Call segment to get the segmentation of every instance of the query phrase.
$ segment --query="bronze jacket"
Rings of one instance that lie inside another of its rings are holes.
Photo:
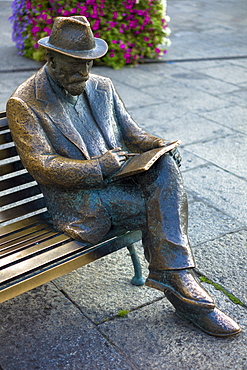
[[[65,231],[74,227],[80,227],[84,240],[91,243],[97,243],[106,233],[110,227],[110,218],[100,201],[98,194],[101,188],[108,185],[103,178],[98,159],[90,159],[85,142],[73,125],[73,118],[68,113],[52,89],[43,67],[26,81],[16,90],[7,103],[7,115],[9,126],[19,154],[23,164],[41,186],[45,197],[48,209],[53,219],[54,224],[58,229]],[[93,116],[101,130],[110,150],[118,145],[116,138],[116,130],[120,133],[126,147],[141,152],[151,149],[158,138],[151,135],[142,130],[133,120],[126,110],[123,103],[116,92],[109,78],[91,74],[86,86],[86,92]]]

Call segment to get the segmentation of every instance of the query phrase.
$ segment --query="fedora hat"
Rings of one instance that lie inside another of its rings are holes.
[[[86,17],[82,16],[73,16],[69,17],[57,17],[54,22],[50,36],[42,38],[37,42],[44,47],[53,50],[71,57],[83,59],[94,59],[99,58],[106,54],[108,47],[107,43],[102,39],[94,37],[89,23]]]

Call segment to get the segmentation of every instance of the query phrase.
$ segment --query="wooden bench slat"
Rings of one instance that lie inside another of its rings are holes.
[[[34,215],[22,220],[17,221],[8,225],[2,226],[0,226],[0,241],[1,239],[1,238],[6,236],[7,235],[11,235],[17,231],[20,230],[25,229],[42,221],[43,220],[48,218],[48,213],[47,211],[38,215]]]
[[[6,113],[7,112],[3,111],[1,112],[0,113],[0,126],[8,125],[7,122]]]
[[[50,227],[52,226],[45,222],[41,222],[41,223],[29,227],[8,235],[4,237],[0,238],[0,253],[5,244],[10,242],[13,243],[20,238],[24,236],[28,237],[28,235],[40,230],[42,230],[48,227],[52,228]]]
[[[57,246],[62,243],[70,241],[72,239],[70,237],[64,234],[61,234],[40,243],[36,244],[24,249],[23,250],[14,252],[7,256],[1,258],[0,261],[0,267],[6,266],[12,263],[16,263],[16,262],[24,259],[38,252],[44,252],[47,248],[51,249],[52,247]]]
[[[56,260],[74,252],[78,251],[84,247],[78,242],[73,241],[68,243],[44,252],[44,253],[36,255],[16,264],[14,264],[9,267],[7,267],[1,271],[1,283],[5,282],[10,279],[12,279],[18,275],[25,274],[46,264]]]
[[[34,212],[41,209],[45,207],[43,198],[39,198],[41,199],[34,200],[30,202],[11,208],[1,212],[0,217],[0,222],[5,222],[13,219],[16,218],[24,216],[27,214]]]
[[[12,145],[14,148],[14,145],[12,137],[10,132],[8,128],[7,128],[4,130],[0,131],[0,145],[4,144],[8,144],[13,143]]]
[[[13,162],[1,165],[0,168],[0,176],[3,176],[8,174],[11,173],[18,171],[22,169],[24,169],[24,167],[20,160],[16,161],[18,162]]]
[[[5,160],[3,159],[11,158],[18,155],[16,148],[13,146],[14,147],[5,148],[0,150],[0,160]]]
[[[11,194],[8,194],[4,196],[0,197],[0,207],[1,207],[20,201],[36,195],[41,194],[40,186],[36,185],[34,186],[17,191]]]
[[[9,253],[9,249],[17,249],[19,245],[23,245],[25,248],[25,246],[31,244],[29,243],[33,243],[33,240],[50,232],[53,231],[57,233],[59,233],[52,228],[52,227],[45,224],[45,226],[39,228],[38,225],[33,228],[32,232],[29,233],[29,229],[28,228],[26,235],[24,232],[18,233],[19,237],[12,239],[14,240],[5,241],[5,243],[1,245],[0,254],[0,256],[4,255]]]
[[[140,240],[141,238],[141,231],[132,231],[108,241],[86,249],[82,249],[81,253],[72,254],[63,259],[58,260],[54,263],[44,267],[36,271],[32,271],[29,275],[23,276],[21,282],[19,279],[10,281],[1,287],[0,294],[0,303],[45,283],[85,265],[120,249]]]
[[[32,237],[23,240],[16,244],[12,246],[8,246],[10,247],[2,252],[1,253],[1,257],[4,256],[8,255],[11,253],[13,253],[22,250],[31,246],[38,243],[41,243],[46,240],[52,238],[60,233],[52,229],[53,230],[42,231],[44,232],[38,232],[32,235]]]
[[[16,176],[15,177],[13,181],[13,178],[8,178],[4,180],[0,181],[0,191],[4,191],[10,189],[14,187],[20,186],[34,181],[33,177],[28,173],[29,172]]]

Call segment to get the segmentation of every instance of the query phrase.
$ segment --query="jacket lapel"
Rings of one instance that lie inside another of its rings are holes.
[[[45,112],[55,124],[57,129],[70,141],[83,153],[86,159],[90,159],[86,146],[81,136],[74,126],[69,116],[64,107],[54,93],[47,78],[44,68],[43,68],[38,75],[36,79],[36,95],[37,99],[42,101],[46,103]]]
[[[114,131],[114,126],[116,126],[116,123],[111,114],[111,110],[107,107],[110,107],[109,92],[108,93],[109,88],[108,85],[99,87],[98,85],[98,81],[92,77],[87,81],[86,89],[85,91],[94,117],[100,129],[107,144],[110,149],[116,148],[119,144],[116,140],[116,135]]]

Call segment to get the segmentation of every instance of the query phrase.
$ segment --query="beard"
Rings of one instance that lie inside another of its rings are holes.
[[[79,81],[77,82],[67,83],[66,86],[63,86],[66,91],[70,94],[74,96],[80,95],[84,92],[86,85],[86,81]]]
[[[86,86],[86,82],[89,78],[87,77],[80,76],[82,77],[69,76],[61,71],[56,71],[53,75],[58,84],[63,88],[71,95],[75,96],[80,95],[84,92]]]

